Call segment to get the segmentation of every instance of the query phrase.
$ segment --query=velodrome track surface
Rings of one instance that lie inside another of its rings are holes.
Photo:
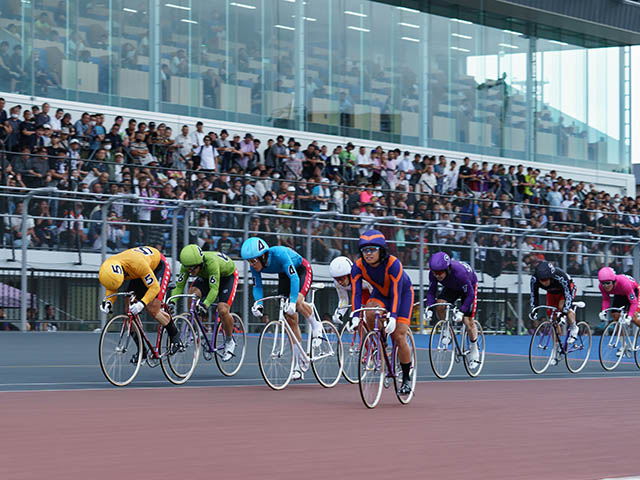
[[[456,365],[449,380],[437,380],[430,369],[427,350],[418,350],[419,381],[413,401],[407,407],[399,404],[392,389],[384,391],[381,403],[374,411],[364,408],[355,385],[341,384],[331,390],[317,386],[310,371],[304,384],[294,384],[277,393],[265,386],[256,365],[256,337],[250,337],[244,367],[234,379],[221,376],[214,363],[201,361],[193,378],[183,387],[170,386],[159,369],[144,367],[132,385],[121,389],[110,386],[103,377],[97,360],[97,333],[4,333],[0,335],[0,402],[4,409],[0,421],[0,479],[66,478],[284,478],[459,478],[596,479],[628,476],[640,473],[640,459],[637,448],[640,420],[637,413],[640,372],[633,363],[622,364],[614,373],[604,372],[597,361],[597,342],[592,349],[592,361],[580,375],[570,375],[562,363],[541,376],[531,374],[526,355],[529,337],[485,337],[489,354],[480,379],[469,379],[460,364]],[[425,339],[417,338],[419,348]]]

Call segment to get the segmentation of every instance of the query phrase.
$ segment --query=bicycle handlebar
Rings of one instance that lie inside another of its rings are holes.
[[[540,309],[543,309],[552,310],[552,314],[559,310],[558,309],[558,308],[553,306],[543,305],[539,305],[541,306],[534,307],[529,314],[529,318],[533,321],[533,313]],[[583,308],[587,305],[584,302],[580,301],[578,302],[573,302],[571,307],[570,310],[573,311],[577,308]]]
[[[103,301],[105,301],[113,297],[122,296],[131,296],[135,294],[135,292],[131,291],[129,292],[118,292],[104,297]]]
[[[388,313],[386,309],[382,307],[377,306],[375,307],[364,307],[352,311],[352,315],[356,313],[359,313],[363,311],[371,311]]]
[[[197,295],[193,294],[177,294],[168,298],[165,303],[167,303],[173,300],[173,299],[182,297],[183,298],[197,298]]]
[[[275,295],[277,296],[272,296],[264,297],[260,299],[254,301],[253,306],[254,306],[260,303],[260,302],[264,302],[266,300],[270,300],[277,299],[279,300],[286,299],[290,298],[282,295]]]

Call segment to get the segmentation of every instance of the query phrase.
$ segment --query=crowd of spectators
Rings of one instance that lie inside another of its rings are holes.
[[[78,119],[46,103],[26,109],[16,104],[6,111],[4,99],[0,99],[0,138],[1,184],[7,187],[54,187],[68,195],[74,192],[91,192],[98,201],[103,194],[137,194],[138,206],[112,205],[107,218],[143,224],[108,228],[108,248],[113,250],[142,242],[163,247],[167,242],[166,229],[146,228],[144,224],[165,224],[170,213],[159,201],[198,199],[217,201],[222,207],[216,215],[202,214],[191,223],[191,239],[206,248],[237,254],[241,217],[233,214],[235,206],[273,205],[280,213],[333,211],[358,217],[362,221],[385,215],[395,215],[399,221],[385,233],[394,243],[391,250],[411,266],[417,263],[419,230],[411,227],[411,220],[439,220],[437,227],[427,231],[426,242],[444,246],[455,258],[468,259],[472,229],[468,225],[499,225],[495,234],[478,235],[479,259],[492,263],[498,251],[502,268],[516,269],[514,229],[541,228],[558,233],[558,238],[527,237],[524,242],[525,262],[536,262],[538,257],[556,258],[561,246],[559,239],[563,233],[589,232],[595,235],[638,235],[640,220],[640,198],[611,195],[581,181],[558,176],[555,171],[543,172],[534,166],[479,163],[466,156],[461,162],[395,149],[357,147],[352,143],[331,147],[313,142],[307,145],[281,135],[263,142],[250,133],[231,136],[227,130],[205,131],[203,122],[184,126],[176,133],[165,123],[141,122],[119,116],[108,126],[103,113],[83,113]],[[86,224],[86,219],[100,220],[102,203],[76,200],[31,202],[28,237],[31,246],[47,248],[100,248],[99,224]],[[326,261],[341,253],[356,254],[354,243],[339,237],[357,237],[363,223],[313,223],[313,260]],[[263,232],[272,242],[303,250],[308,222],[295,217],[253,219],[252,229]],[[569,273],[590,274],[602,261],[603,244],[576,239],[569,244]],[[3,243],[21,244],[21,201],[2,201],[2,213],[15,215],[3,219]],[[615,245],[613,253],[625,254],[625,247]],[[620,265],[625,272],[632,265]]]

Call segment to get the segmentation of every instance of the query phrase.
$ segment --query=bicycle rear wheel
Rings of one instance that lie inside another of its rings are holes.
[[[380,399],[383,387],[385,372],[385,361],[383,355],[383,349],[379,333],[371,330],[364,338],[361,346],[359,362],[359,389],[361,397],[365,405],[369,408],[375,408]]]
[[[280,390],[286,387],[291,380],[293,372],[294,360],[293,341],[288,331],[282,323],[278,319],[268,323],[263,330],[260,336],[258,346],[258,360],[261,373],[265,381],[269,387],[275,390]]]
[[[413,335],[411,330],[409,329],[407,333],[407,340],[411,353],[411,366],[410,370],[411,386],[411,393],[408,395],[402,396],[398,394],[400,388],[402,383],[402,373],[398,353],[398,349],[396,346],[394,354],[395,361],[394,370],[395,374],[394,385],[398,400],[403,404],[408,404],[414,396],[417,379],[417,357],[415,344]]]
[[[640,348],[639,343],[640,329],[636,328],[635,331],[633,342],[634,354],[635,362],[637,367],[640,368],[640,354],[638,349]]]
[[[485,358],[485,339],[482,327],[478,321],[474,319],[474,323],[477,329],[478,334],[476,342],[479,354],[479,362],[471,362],[467,354],[470,350],[471,342],[466,328],[463,329],[462,341],[463,357],[463,364],[469,376],[473,377],[477,377],[482,370]]]
[[[551,363],[553,355],[555,355],[556,345],[556,336],[551,322],[547,320],[541,323],[536,329],[531,339],[529,351],[529,361],[532,371],[537,374],[541,374],[545,372]]]
[[[160,351],[160,362],[162,370],[166,378],[172,383],[178,385],[186,383],[193,374],[197,365],[199,355],[200,339],[193,327],[188,315],[185,314],[172,317],[181,339],[181,348],[174,354],[169,354],[170,350],[171,341],[165,328],[162,329],[160,346],[165,350],[164,354]]]
[[[429,346],[429,355],[430,361],[434,374],[439,378],[444,379],[449,375],[453,367],[454,359],[454,332],[448,321],[441,320],[436,323],[431,332]]]
[[[614,370],[620,363],[625,353],[627,342],[625,330],[619,322],[614,320],[610,322],[605,328],[600,339],[599,352],[600,363],[605,370],[610,371]]]
[[[579,330],[577,338],[573,344],[568,344],[565,360],[568,370],[572,373],[579,373],[586,365],[589,359],[592,340],[591,331],[589,325],[585,322],[579,322],[577,325]]]
[[[337,384],[342,374],[343,354],[343,345],[337,328],[330,321],[322,321],[323,328],[322,343],[316,348],[312,347],[311,366],[314,374],[318,382],[325,388],[331,388]]]
[[[142,362],[141,336],[138,326],[134,321],[129,321],[128,315],[120,315],[112,318],[107,322],[101,334],[99,342],[99,361],[101,369],[107,380],[113,385],[122,387],[131,383],[138,373]],[[133,356],[138,353],[137,357]]]
[[[353,333],[348,333],[347,328],[348,322],[344,324],[341,333],[341,338],[343,346],[343,368],[342,373],[344,377],[349,383],[354,384],[358,383],[358,366],[361,343],[362,343],[361,332],[363,331],[362,327],[357,327]]]
[[[223,360],[225,340],[225,336],[221,320],[219,323],[214,342],[215,359],[220,372],[224,375],[230,377],[235,375],[242,366],[246,351],[246,334],[243,321],[237,314],[232,313],[233,323],[232,337],[235,344],[235,350],[228,362]]]

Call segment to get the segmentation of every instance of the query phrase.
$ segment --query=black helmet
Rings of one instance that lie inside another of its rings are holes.
[[[555,271],[554,266],[550,262],[542,261],[537,264],[535,271],[535,275],[538,280],[546,280],[551,278]]]

